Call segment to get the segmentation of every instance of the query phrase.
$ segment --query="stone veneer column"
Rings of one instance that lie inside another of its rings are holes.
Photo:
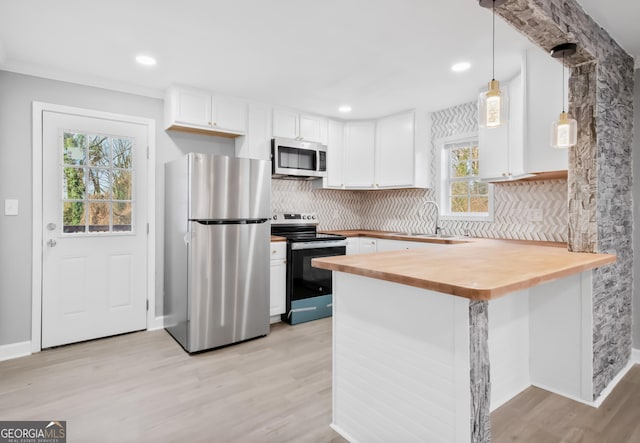
[[[485,443],[491,441],[490,420],[490,397],[491,389],[488,338],[488,301],[469,301],[470,364],[471,410],[471,443]]]

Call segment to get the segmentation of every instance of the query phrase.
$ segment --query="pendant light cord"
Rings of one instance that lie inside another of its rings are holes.
[[[493,0],[492,5],[492,80],[495,80],[495,0]]]
[[[562,100],[563,114],[565,111],[565,90],[564,92],[565,86],[565,82],[564,77],[565,71],[564,73],[565,67],[565,54],[563,51],[562,62]]]

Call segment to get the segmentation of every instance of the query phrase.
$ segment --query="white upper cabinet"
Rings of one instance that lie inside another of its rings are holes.
[[[374,184],[375,158],[375,122],[370,121],[345,122],[344,131],[343,162],[343,182],[346,188],[356,189],[360,188],[368,189],[373,188]]]
[[[525,108],[526,112],[524,123],[525,161],[528,171],[533,173],[564,170],[568,170],[568,149],[559,149],[551,147],[551,126],[553,121],[557,120],[563,108],[562,81],[562,64],[544,51],[533,47],[526,52],[526,78],[524,82],[525,94]],[[569,71],[565,70],[564,99],[566,104],[568,101],[568,85]]]
[[[327,177],[321,184],[326,188],[351,189],[368,189],[425,188],[430,185],[429,167],[430,149],[429,144],[430,116],[426,113],[411,111],[372,121],[329,122],[328,158]]]
[[[376,130],[376,167],[375,176],[376,180],[375,187],[388,187],[411,186],[414,181],[414,113],[410,112],[383,118],[377,121]]]
[[[480,175],[484,180],[493,181],[512,180],[532,176],[538,173],[568,170],[568,150],[551,148],[550,135],[551,125],[562,109],[562,68],[560,63],[543,51],[534,48],[527,51],[523,57],[521,72],[502,86],[508,89],[509,97],[509,124],[496,128],[480,128],[478,134],[479,139]]]
[[[294,139],[298,139],[298,115],[299,115],[297,111],[281,108],[273,108],[273,133],[274,137],[280,137]]]
[[[271,154],[271,125],[272,111],[270,105],[255,103],[249,103],[248,108],[248,124],[246,137],[236,137],[236,156],[238,157],[259,159],[264,160],[270,160]]]
[[[173,86],[167,89],[165,96],[165,129],[183,130],[208,133],[232,137],[246,133],[247,105],[244,101],[220,95],[214,95],[208,92],[185,87]]]
[[[521,106],[522,101],[518,96],[518,87],[522,77],[519,73],[513,80],[501,83],[501,90],[509,96],[509,122],[498,127],[478,129],[479,159],[479,174],[483,179],[495,181],[502,180],[509,180],[515,178],[521,178],[523,174],[522,155],[518,153],[522,151],[522,146],[513,135],[515,127],[520,125],[522,111]]]
[[[429,138],[430,120],[428,115],[411,111],[379,119],[376,125],[376,155],[375,188],[383,188],[429,187]]]
[[[328,120],[324,117],[301,113],[292,109],[280,108],[273,108],[273,136],[321,143],[327,145],[327,134]]]
[[[327,174],[325,187],[334,188],[344,188],[343,171],[344,134],[344,123],[333,120],[329,120],[328,125],[327,161]]]

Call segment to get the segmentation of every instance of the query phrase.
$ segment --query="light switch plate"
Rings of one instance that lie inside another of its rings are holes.
[[[19,212],[19,204],[17,199],[6,199],[5,202],[5,211],[4,211],[6,216],[17,216]]]

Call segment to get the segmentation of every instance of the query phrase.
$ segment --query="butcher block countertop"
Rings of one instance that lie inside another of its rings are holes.
[[[605,254],[576,253],[567,251],[565,244],[559,243],[507,240],[482,239],[459,237],[448,243],[438,242],[434,239],[417,239],[399,236],[399,240],[425,241],[432,244],[424,248],[354,255],[317,258],[312,260],[312,265],[319,268],[359,275],[441,292],[476,300],[490,300],[544,283],[615,262],[615,255]],[[342,234],[355,233],[359,236],[396,239],[396,235],[377,231],[329,231]]]
[[[271,235],[270,238],[270,242],[286,242],[286,237]]]

